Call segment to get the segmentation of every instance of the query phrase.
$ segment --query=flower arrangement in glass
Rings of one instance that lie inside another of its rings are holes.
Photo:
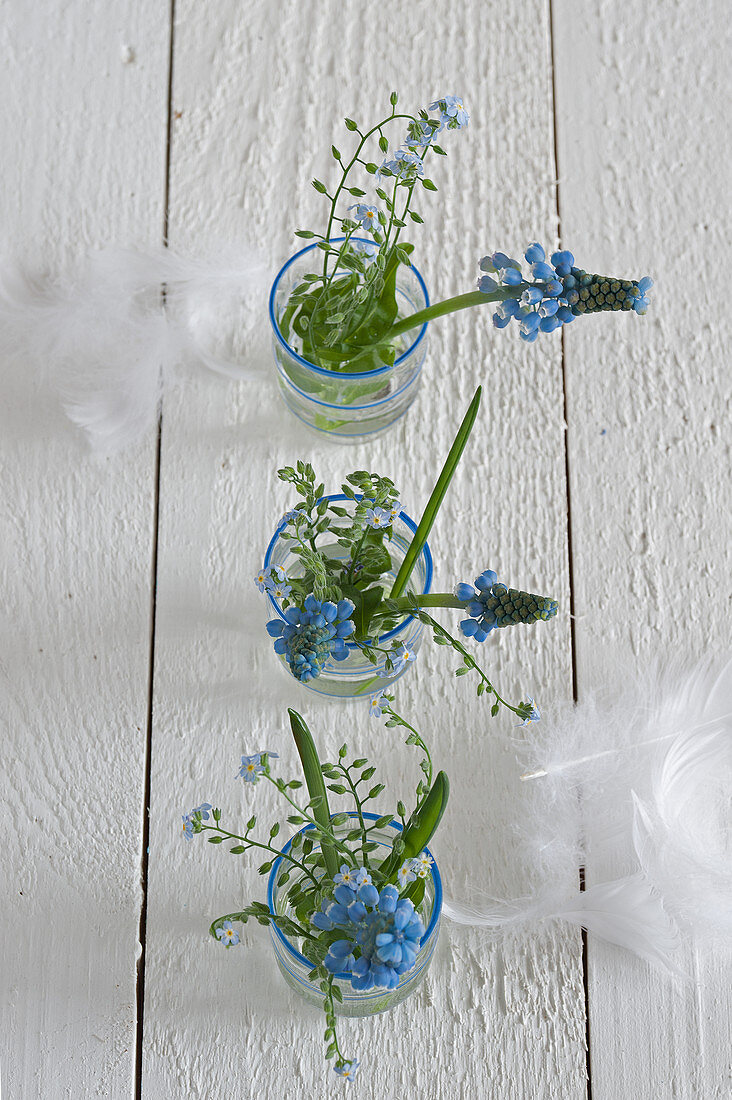
[[[481,259],[478,289],[431,305],[426,286],[411,258],[415,247],[401,236],[407,226],[424,222],[412,204],[416,186],[434,192],[438,187],[424,174],[428,156],[447,154],[435,140],[440,132],[464,129],[469,115],[460,97],[443,96],[415,115],[397,113],[397,93],[391,93],[391,113],[366,130],[347,117],[344,124],[356,143],[353,152],[346,156],[334,145],[330,148],[341,175],[332,191],[318,178],[311,185],[330,203],[325,233],[298,229],[295,235],[314,242],[290,258],[277,275],[270,294],[270,318],[278,380],[284,400],[293,413],[311,427],[347,441],[383,431],[406,411],[415,397],[426,350],[428,321],[473,306],[494,303],[493,324],[503,329],[515,318],[523,340],[530,342],[569,323],[582,314],[608,310],[646,312],[651,279],[629,280],[589,274],[576,266],[572,252],[559,250],[548,257],[540,243],[531,244],[524,255],[530,272],[524,275],[522,263],[499,251]],[[361,169],[374,181],[373,203],[363,188],[353,183],[352,172]],[[397,126],[405,141],[390,153],[388,136]],[[382,164],[367,159],[367,148],[377,142]]]
[[[327,496],[310,465],[303,462],[277,471],[281,480],[295,486],[302,499],[281,519],[266,553],[265,564],[254,580],[277,614],[265,624],[279,658],[299,682],[315,692],[339,698],[370,697],[370,706],[378,710],[382,694],[415,661],[425,625],[432,630],[436,644],[451,647],[462,659],[459,675],[475,671],[479,679],[477,691],[493,699],[493,714],[503,705],[525,720],[537,715],[532,699],[515,706],[505,701],[462,642],[432,617],[429,610],[445,608],[461,610],[466,616],[459,625],[462,636],[482,643],[494,629],[553,618],[558,608],[555,600],[504,586],[492,570],[483,570],[472,585],[461,581],[451,593],[431,593],[432,560],[426,540],[477,417],[481,396],[479,387],[460,427],[419,524],[403,513],[393,481],[362,470],[350,474],[341,494]]]
[[[386,704],[390,725],[408,729],[407,742],[423,752],[415,806],[410,815],[400,799],[394,813],[378,815],[363,808],[383,794],[384,784],[370,785],[376,769],[364,758],[349,759],[348,745],[341,746],[336,763],[321,763],[312,737],[302,717],[290,709],[290,722],[307,786],[307,800],[298,799],[302,780],[274,778],[269,764],[278,754],[264,751],[242,757],[239,775],[251,786],[262,780],[272,783],[289,807],[287,822],[298,830],[280,849],[274,844],[282,826],[276,821],[265,834],[256,834],[257,815],[251,816],[242,835],[221,827],[222,811],[205,802],[183,816],[182,833],[186,840],[207,832],[209,844],[234,843],[228,850],[233,856],[260,849],[266,855],[258,873],[268,876],[267,900],[215,919],[209,933],[229,949],[241,940],[235,925],[252,919],[269,926],[277,963],[288,984],[305,999],[324,1007],[326,1058],[333,1058],[335,1073],[352,1081],[360,1063],[343,1055],[337,1035],[336,1016],[365,1016],[388,1010],[408,997],[421,982],[431,961],[439,931],[442,897],[440,874],[427,847],[440,822],[449,798],[449,780],[442,770],[433,777],[432,756],[417,731]],[[352,810],[331,814],[325,779],[331,792],[349,797]]]

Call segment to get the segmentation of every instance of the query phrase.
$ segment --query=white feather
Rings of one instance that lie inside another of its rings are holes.
[[[596,884],[583,891],[559,898],[550,893],[535,898],[504,901],[488,898],[480,905],[444,900],[443,914],[454,922],[499,932],[522,925],[551,920],[562,920],[583,928],[607,941],[629,950],[667,972],[679,974],[672,956],[678,945],[678,932],[665,911],[658,896],[643,874],[634,874],[612,881]]]
[[[253,377],[264,356],[263,334],[266,330],[266,277],[262,258],[251,250],[225,247],[212,260],[187,258],[163,248],[143,250],[112,248],[92,253],[60,276],[31,276],[10,260],[0,263],[0,351],[40,370],[56,389],[71,420],[85,431],[94,449],[101,451],[116,451],[141,439],[155,421],[163,386],[171,379],[174,366],[185,357],[224,374],[241,378]]]

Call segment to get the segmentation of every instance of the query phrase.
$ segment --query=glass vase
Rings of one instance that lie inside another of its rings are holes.
[[[304,684],[307,689],[321,695],[342,699],[375,695],[389,688],[414,662],[409,660],[399,672],[387,671],[385,654],[379,652],[377,664],[372,664],[354,642],[347,641],[348,657],[340,662],[332,658],[326,662],[320,675]],[[392,569],[383,578],[385,594],[396,576],[413,538],[417,524],[402,511],[393,523],[391,540],[386,544],[392,559]],[[288,528],[284,519],[278,526],[267,548],[264,567],[282,566],[289,578],[297,578],[303,571],[300,559],[293,551],[293,541],[280,539],[280,534]],[[411,615],[406,615],[392,629],[377,638],[379,648],[390,649],[393,644],[404,645],[413,654],[417,654],[422,643],[423,624]],[[427,595],[431,587],[433,568],[430,547],[425,543],[409,579],[409,588],[418,594]],[[316,537],[316,545],[331,557],[343,560],[348,557],[348,550],[337,543],[332,531]],[[285,616],[280,602],[267,592],[269,611],[284,620]],[[324,499],[347,508],[354,503],[342,494],[330,494]],[[334,528],[348,524],[349,520],[331,516],[331,523]],[[273,654],[291,676],[285,656]]]
[[[299,338],[289,328],[286,311],[292,291],[303,282],[303,277],[317,269],[322,254],[316,245],[310,245],[297,253],[285,264],[275,278],[270,294],[269,313],[273,336],[272,346],[280,391],[288,408],[309,427],[342,442],[356,442],[384,431],[405,413],[416,396],[427,345],[427,324],[398,338],[395,363],[372,370],[348,373],[312,364],[300,354]],[[416,268],[400,264],[397,272],[396,291],[399,319],[428,307],[429,299],[424,280]],[[373,241],[356,239],[356,243],[373,246]]]
[[[363,1017],[386,1011],[405,1000],[422,982],[430,964],[438,938],[442,903],[442,883],[437,865],[433,862],[430,875],[425,881],[425,895],[418,911],[425,928],[414,968],[402,975],[398,986],[391,990],[380,988],[363,991],[353,990],[348,973],[336,975],[335,983],[340,989],[344,1000],[334,1002],[336,1015],[350,1017]],[[308,940],[295,941],[274,924],[270,924],[270,933],[277,964],[287,984],[309,1003],[322,1007],[323,995],[317,979],[312,982],[308,976],[314,967],[306,956]],[[287,899],[298,877],[291,871],[289,881],[281,887],[277,884],[281,872],[292,866],[279,856],[269,873],[267,901],[271,912],[296,919]],[[369,832],[369,839],[380,846],[370,854],[369,859],[376,864],[386,857],[402,827],[397,821],[383,828]],[[343,839],[359,820],[354,811],[344,824],[335,828],[335,835]],[[375,821],[379,815],[363,811],[363,817],[369,821]],[[305,836],[313,831],[310,825],[301,831]],[[289,851],[291,841],[284,846],[283,852]],[[313,851],[320,846],[316,842]]]

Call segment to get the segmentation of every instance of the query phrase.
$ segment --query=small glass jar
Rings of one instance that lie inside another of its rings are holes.
[[[348,657],[340,662],[332,658],[326,662],[320,675],[302,686],[320,695],[343,699],[376,695],[388,689],[414,661],[410,661],[397,673],[386,670],[386,654],[379,653],[377,664],[372,664],[354,642],[347,640]],[[392,536],[387,545],[392,561],[392,570],[384,577],[385,591],[388,595],[389,582],[394,580],[418,526],[402,511],[392,524]],[[289,578],[303,575],[301,562],[292,549],[292,540],[282,540],[279,535],[288,527],[284,519],[278,526],[267,548],[264,567],[282,566]],[[422,643],[423,624],[411,615],[407,615],[392,629],[378,637],[377,646],[389,650],[394,643],[403,645],[415,656]],[[425,544],[417,560],[409,581],[410,589],[425,596],[430,591],[433,571],[432,558],[429,546]],[[348,556],[348,550],[337,543],[332,533],[328,532],[316,538],[316,545],[333,557],[342,560]],[[285,616],[280,602],[266,592],[271,612],[284,620]],[[344,494],[331,494],[323,498],[347,508],[352,502]],[[331,522],[334,529],[349,522],[332,515]],[[291,676],[285,655],[274,655]]]
[[[300,354],[299,338],[289,330],[287,308],[292,291],[303,282],[303,277],[315,270],[323,253],[311,244],[294,255],[277,274],[270,293],[269,312],[273,335],[273,351],[280,390],[287,407],[308,426],[340,442],[356,442],[382,432],[404,414],[416,396],[427,345],[427,324],[398,338],[396,362],[373,370],[349,373],[330,369],[311,363]],[[430,304],[425,282],[416,268],[400,264],[397,272],[396,291],[399,319],[420,311]],[[374,241],[354,239],[356,244],[374,245]]]
[[[334,1002],[336,1015],[350,1017],[363,1017],[386,1011],[405,1000],[418,986],[424,978],[432,958],[438,938],[442,903],[442,883],[437,865],[433,862],[430,875],[425,881],[425,893],[419,911],[425,930],[414,967],[402,976],[398,986],[390,990],[379,988],[362,991],[353,989],[348,973],[337,974],[335,983],[340,989],[344,1000]],[[278,927],[271,922],[270,933],[278,966],[287,984],[309,1003],[322,1007],[323,995],[318,983],[308,978],[314,966],[300,950],[307,941],[294,942]],[[267,900],[271,912],[296,919],[288,903],[289,893],[298,877],[290,871],[290,879],[283,887],[278,886],[279,873],[292,866],[280,856],[275,862],[269,874]],[[386,857],[401,829],[399,822],[392,822],[389,826],[369,832],[369,839],[381,847],[369,855],[374,863]],[[358,821],[358,815],[354,812],[349,815],[349,821],[335,829],[336,836],[345,837]],[[374,822],[380,815],[364,812],[363,817]],[[301,831],[305,836],[314,828],[310,825]],[[290,840],[282,851],[290,851]]]

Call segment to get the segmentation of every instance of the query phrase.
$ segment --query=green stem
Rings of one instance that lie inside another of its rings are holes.
[[[403,118],[415,122],[414,116],[403,114],[392,114],[377,124],[364,134],[353,156],[347,166],[342,169],[342,177],[331,200],[331,209],[325,236],[325,240],[330,240],[337,202],[349,172],[357,160],[360,152],[367,140],[383,126],[397,118]],[[328,253],[325,253],[324,260],[323,278],[327,276]]]
[[[379,343],[391,342],[403,333],[444,315],[480,305],[504,301],[510,298],[518,298],[532,284],[522,283],[517,286],[503,287],[489,293],[478,291],[463,294],[432,304],[428,307],[406,317],[399,321],[381,337]]]
[[[318,880],[308,869],[304,864],[297,860],[288,853],[282,852],[270,845],[255,841],[247,836],[243,837],[237,834],[233,834],[223,829],[218,825],[214,826],[202,825],[201,830],[213,831],[219,833],[225,837],[232,840],[238,840],[245,844],[265,850],[273,854],[277,857],[285,858],[298,867],[311,879],[316,887],[320,885]]]
[[[340,764],[339,766],[341,771],[348,783],[355,803],[360,825],[362,837],[362,853],[364,865],[367,869],[369,866],[368,852],[364,849],[367,842],[367,831],[362,810],[362,804],[359,798],[356,787],[351,778],[349,769]]]

